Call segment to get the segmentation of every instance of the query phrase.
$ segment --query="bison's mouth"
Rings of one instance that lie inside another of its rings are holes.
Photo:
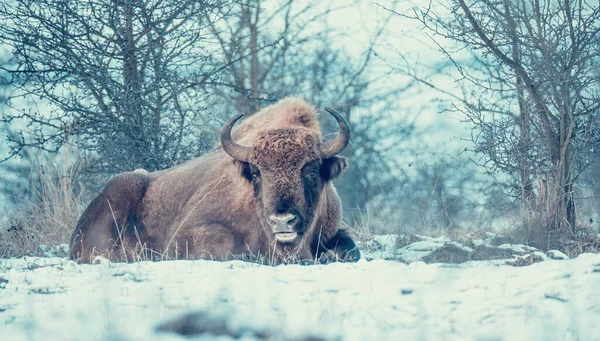
[[[283,243],[291,243],[297,240],[298,238],[298,233],[296,232],[277,232],[279,233],[275,233],[275,237],[278,242]]]

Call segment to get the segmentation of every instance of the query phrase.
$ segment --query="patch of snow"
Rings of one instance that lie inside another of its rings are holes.
[[[361,258],[369,260],[378,259],[394,259],[395,257],[396,246],[398,241],[399,236],[394,234],[390,235],[374,235],[372,239],[363,245],[359,244],[358,246],[361,254]]]
[[[548,252],[547,250],[547,255],[552,259],[568,259],[571,257],[569,257],[564,253],[558,250],[549,250]]]
[[[445,241],[437,240],[430,238],[429,240],[421,241],[410,244],[402,248],[398,249],[395,254],[396,258],[406,263],[409,263],[420,260],[428,255],[435,250],[441,247],[445,244]]]
[[[53,246],[49,246],[41,244],[39,247],[45,257],[66,257],[68,254],[69,249],[69,245],[67,244],[61,244]]]
[[[181,261],[145,262],[126,264],[104,261],[94,265],[80,265],[62,258],[0,259],[0,340],[155,340],[188,340],[188,336],[156,329],[187,315],[202,330],[203,324],[220,325],[229,335],[197,335],[197,340],[233,340],[235,331],[244,340],[260,340],[266,333],[279,340],[321,339],[358,340],[600,340],[600,306],[596,303],[600,293],[600,254],[584,254],[574,259],[545,261],[524,267],[513,267],[491,262],[469,262],[461,264],[427,264],[417,261],[408,265],[398,262],[380,260],[307,266],[293,265],[272,267],[243,262]]]
[[[373,235],[373,240],[374,240],[379,243],[382,247],[386,249],[390,249],[394,248],[398,240],[398,235],[394,234],[390,235]]]
[[[474,239],[470,241],[475,247],[482,246],[482,245],[489,246],[489,240],[479,239]]]
[[[538,257],[544,261],[551,259],[544,253],[540,251],[534,251],[529,254],[536,257]]]
[[[537,249],[533,247],[527,245],[521,244],[503,244],[498,246],[498,248],[504,249],[508,249],[521,253],[527,253],[537,251]]]
[[[434,250],[444,245],[445,243],[446,242],[441,242],[428,240],[426,241],[422,241],[413,243],[402,248],[403,249],[420,252],[429,252]]]
[[[415,236],[422,240],[440,243],[444,243],[451,242],[451,241],[448,237],[444,236],[432,237],[428,236],[416,235]]]
[[[450,244],[452,244],[463,250],[468,251],[466,252],[471,252],[475,251],[473,249],[469,247],[456,242],[450,242]]]

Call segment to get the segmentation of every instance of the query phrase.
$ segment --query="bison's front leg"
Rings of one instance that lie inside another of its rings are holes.
[[[345,229],[340,229],[331,239],[325,242],[320,242],[317,250],[316,257],[322,262],[340,261],[345,262],[357,262],[360,258],[360,252],[356,246],[356,244]]]
[[[171,257],[179,259],[196,259],[219,260],[221,261],[240,258],[242,255],[238,249],[235,236],[229,229],[222,225],[218,224],[207,224],[196,226],[184,227],[177,231],[175,237],[162,248]]]

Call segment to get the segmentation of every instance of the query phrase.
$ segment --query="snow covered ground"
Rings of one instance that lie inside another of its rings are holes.
[[[93,265],[79,265],[61,258],[0,259],[0,340],[182,340],[190,338],[201,340],[261,339],[280,340],[594,340],[600,340],[600,254],[585,254],[575,259],[545,261],[524,267],[512,267],[497,261],[468,262],[460,264],[427,264],[418,261],[410,264],[384,260],[362,261],[355,263],[306,266],[294,265],[272,267],[242,262],[174,261],[121,264],[105,262]],[[177,331],[171,332],[159,331],[158,326]],[[207,332],[221,334],[217,338]],[[187,337],[178,333],[193,333]]]

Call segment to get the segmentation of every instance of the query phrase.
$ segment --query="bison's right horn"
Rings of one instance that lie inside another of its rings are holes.
[[[251,153],[251,148],[242,146],[233,141],[231,136],[231,132],[232,128],[237,121],[243,116],[243,114],[239,114],[227,122],[223,128],[220,135],[221,144],[225,152],[229,155],[236,160],[243,162],[249,162],[250,157]]]
[[[350,130],[349,125],[345,118],[335,111],[329,108],[324,109],[331,114],[337,121],[340,128],[339,134],[335,139],[324,144],[321,149],[321,155],[323,159],[332,157],[339,153],[346,147],[350,140]]]

